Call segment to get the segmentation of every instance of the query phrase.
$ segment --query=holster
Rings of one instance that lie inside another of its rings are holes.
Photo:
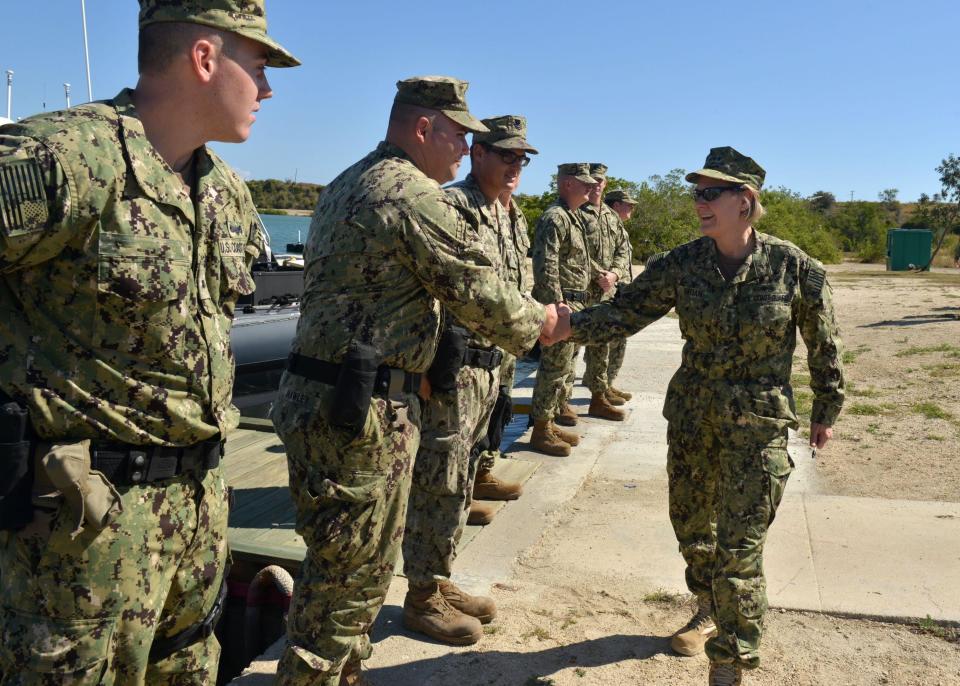
[[[362,430],[365,424],[378,373],[378,363],[376,349],[368,344],[353,341],[348,348],[345,356],[340,364],[340,368],[333,396],[333,402],[328,419],[332,425],[358,433]]]
[[[499,450],[502,441],[505,428],[510,422],[512,418],[512,398],[509,387],[504,386],[500,386],[496,402],[492,412],[488,428],[488,441],[489,449],[495,450]]]
[[[0,530],[16,531],[29,524],[33,517],[32,490],[34,478],[34,468],[29,437],[30,427],[27,410],[0,392],[0,401],[4,401],[0,407]]]
[[[438,391],[448,392],[456,389],[457,375],[463,364],[467,346],[467,333],[465,329],[455,326],[447,326],[441,334],[434,359],[427,373],[432,389]]]

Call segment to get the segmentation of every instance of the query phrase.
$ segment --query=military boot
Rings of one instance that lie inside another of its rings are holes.
[[[550,420],[535,420],[533,429],[530,440],[530,449],[550,455],[557,456],[568,456],[571,451],[570,445],[562,440],[553,432]]]
[[[621,390],[616,388],[611,385],[608,389],[608,393],[615,395],[621,398],[625,401],[628,401],[632,399],[632,393]]]
[[[614,393],[608,388],[604,393],[604,396],[609,403],[614,406],[621,406],[625,404],[626,400]]]
[[[485,525],[491,523],[496,513],[494,507],[489,503],[481,501],[472,501],[468,516],[467,523],[471,525]]]
[[[460,589],[449,579],[438,580],[440,591],[449,604],[464,614],[474,617],[484,624],[491,622],[496,617],[496,605],[492,598],[484,596],[473,596]]]
[[[358,659],[354,661],[348,661],[341,672],[339,686],[371,686],[370,682],[365,679],[362,673],[361,663]]]
[[[482,626],[480,621],[454,608],[445,598],[436,582],[421,586],[410,586],[404,602],[403,619],[404,626],[412,631],[424,634],[439,641],[453,645],[470,645],[476,643],[482,635]]]
[[[710,667],[708,686],[741,686],[742,682],[742,670],[739,664],[718,664],[711,662]]]
[[[611,405],[603,393],[594,393],[592,397],[588,412],[589,416],[615,421],[624,421],[625,417],[625,412]]]
[[[680,655],[693,656],[703,652],[706,641],[717,633],[717,629],[711,614],[711,607],[710,600],[706,598],[699,598],[697,611],[688,623],[673,636],[670,643],[672,649]]]
[[[493,475],[491,471],[486,469],[482,470],[478,470],[475,480],[473,491],[473,499],[498,500],[513,500],[518,498],[522,492],[522,486],[520,483],[503,481]]]
[[[555,418],[555,423],[565,426],[576,426],[578,423],[578,416],[569,403],[565,403],[562,409]]]
[[[550,427],[553,433],[566,443],[573,447],[579,445],[580,441],[580,436],[575,433],[561,429],[556,424],[552,423]]]

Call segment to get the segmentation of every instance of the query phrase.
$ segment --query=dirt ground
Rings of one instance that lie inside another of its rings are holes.
[[[882,265],[846,264],[829,267],[829,279],[833,287],[837,314],[845,349],[844,355],[848,392],[844,410],[835,428],[834,442],[822,454],[817,467],[823,481],[817,485],[824,494],[946,501],[960,501],[960,273],[958,269],[944,269],[918,274],[884,272]],[[795,358],[794,381],[799,406],[809,412],[810,393],[805,350],[800,344]]]

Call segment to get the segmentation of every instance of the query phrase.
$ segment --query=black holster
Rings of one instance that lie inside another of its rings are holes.
[[[456,386],[458,372],[462,368],[467,346],[467,333],[465,329],[455,326],[447,326],[441,334],[434,359],[427,373],[432,389],[447,392],[454,390]]]
[[[487,433],[478,440],[471,449],[471,458],[476,459],[482,453],[488,450],[499,450],[503,439],[504,430],[512,419],[512,398],[509,387],[500,386],[497,398],[488,423]]]
[[[365,424],[378,373],[378,363],[376,349],[369,344],[352,342],[340,364],[340,368],[333,395],[333,404],[329,412],[329,420],[332,425],[358,433],[362,430]]]
[[[155,663],[163,660],[186,647],[207,638],[214,633],[218,622],[225,608],[228,591],[228,576],[231,565],[227,564],[217,598],[209,613],[198,623],[188,627],[179,633],[169,637],[156,639],[152,643],[149,655],[150,662]]]
[[[34,463],[31,452],[30,424],[27,410],[0,391],[0,455],[0,530],[16,531],[27,525],[33,519],[32,492],[34,477]]]

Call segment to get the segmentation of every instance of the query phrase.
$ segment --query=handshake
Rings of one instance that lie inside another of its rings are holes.
[[[565,340],[572,335],[570,317],[572,311],[566,303],[561,302],[556,304],[545,305],[546,319],[541,329],[541,333],[539,339],[542,345],[548,346]]]

